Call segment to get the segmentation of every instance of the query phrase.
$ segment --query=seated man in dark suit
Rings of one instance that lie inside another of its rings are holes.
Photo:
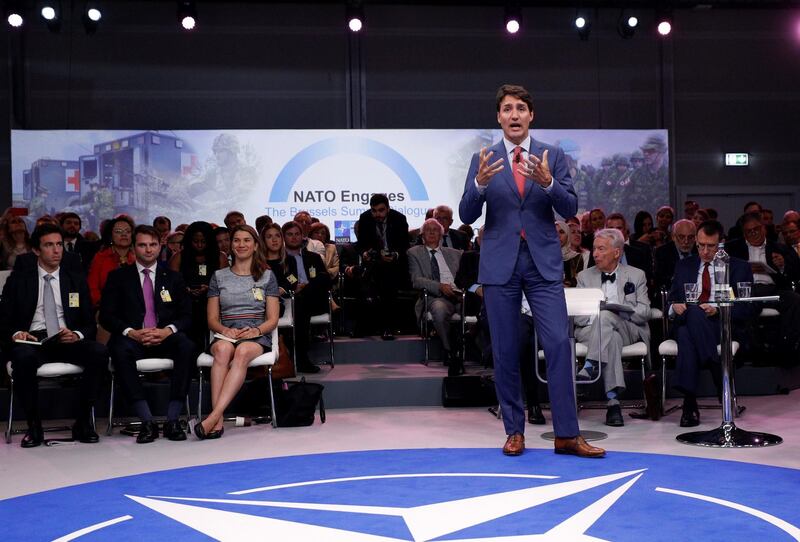
[[[453,209],[445,205],[440,205],[435,208],[433,216],[442,226],[444,230],[441,246],[461,250],[467,250],[468,240],[467,236],[461,231],[451,228],[453,221]],[[420,243],[423,243],[421,238]]]
[[[82,268],[85,274],[88,274],[89,267],[94,256],[100,247],[98,243],[87,241],[80,233],[82,225],[80,216],[72,212],[62,213],[59,219],[62,230],[64,233],[64,251],[68,254],[75,254],[79,257]]]
[[[119,378],[121,386],[142,422],[142,428],[137,437],[137,443],[151,443],[159,436],[159,427],[153,420],[136,367],[136,360],[146,358],[168,358],[174,361],[166,423],[163,432],[165,437],[173,441],[185,440],[186,436],[178,421],[187,392],[197,353],[195,346],[187,334],[191,326],[191,303],[181,274],[159,264],[160,241],[158,233],[152,226],[140,225],[134,229],[134,250],[137,264],[123,267],[110,272],[101,297],[100,324],[112,334],[108,345],[115,371]]]
[[[697,238],[698,255],[689,256],[677,262],[674,277],[668,298],[670,316],[674,319],[673,330],[678,346],[678,352],[674,388],[684,394],[683,411],[680,421],[680,427],[691,427],[699,425],[699,412],[696,400],[696,392],[699,370],[704,366],[709,366],[715,381],[719,385],[720,360],[717,349],[720,338],[720,323],[718,310],[712,296],[714,288],[714,273],[710,264],[713,260],[723,233],[722,225],[715,221],[706,221],[698,227]],[[731,256],[729,282],[738,295],[737,283],[742,282],[752,282],[753,276],[745,261]],[[752,317],[752,309],[749,305],[740,303],[733,305],[732,316],[734,338],[738,335],[745,322]],[[699,295],[698,304],[686,305],[684,284],[697,284]]]
[[[37,265],[22,267],[13,271],[5,284],[0,305],[0,334],[4,350],[11,358],[16,391],[27,416],[28,429],[21,446],[26,448],[40,445],[44,439],[38,407],[37,369],[46,362],[63,361],[82,366],[84,370],[81,380],[80,407],[72,432],[74,439],[87,443],[98,442],[98,437],[92,426],[92,408],[96,400],[101,373],[107,365],[108,355],[105,347],[94,341],[96,326],[86,281],[80,270],[72,270],[61,266],[63,251],[63,238],[60,228],[52,224],[45,224],[36,228],[30,238]],[[20,340],[39,342],[48,337],[55,337],[43,345],[32,345],[14,342]]]
[[[370,297],[377,298],[377,315],[382,328],[384,341],[394,339],[394,330],[396,326],[396,302],[398,291],[408,283],[408,277],[406,255],[409,245],[408,223],[405,216],[399,212],[389,208],[389,200],[385,194],[374,194],[370,200],[370,209],[361,214],[358,221],[357,238],[357,245],[365,271],[364,278],[369,289]]]
[[[676,265],[678,261],[697,254],[696,241],[696,226],[691,220],[682,219],[673,224],[672,240],[656,249],[654,255],[654,273],[655,287],[658,293],[663,289],[669,291],[671,287]],[[660,295],[657,299],[660,307]]]
[[[329,311],[328,296],[331,286],[331,279],[319,254],[313,252],[303,247],[303,229],[297,222],[291,221],[281,226],[286,250],[286,255],[284,272],[290,288],[295,293],[294,312],[296,365],[299,372],[310,373],[320,372],[320,368],[312,363],[308,355],[310,336],[310,320],[313,315],[325,313]]]
[[[744,238],[726,243],[726,251],[731,255],[749,262],[754,278],[752,296],[780,295],[780,299],[776,304],[770,304],[780,312],[780,332],[783,351],[793,358],[800,349],[800,295],[793,290],[793,284],[800,280],[800,258],[795,251],[785,245],[770,241],[767,237],[767,231],[761,219],[760,213],[751,213],[743,216],[740,220]]]
[[[630,240],[630,232],[625,217],[620,213],[613,213],[607,217],[606,228],[616,229],[622,233],[625,242],[624,249],[620,262],[625,265],[629,265],[637,268],[645,272],[646,277],[649,290],[652,290],[652,281],[653,277],[652,262],[652,257],[649,246],[639,242]],[[593,259],[590,259],[589,266],[595,265]]]
[[[457,376],[463,372],[463,365],[451,348],[450,329],[450,320],[460,307],[461,296],[455,285],[455,281],[461,256],[461,251],[440,245],[444,229],[436,219],[427,219],[421,228],[424,245],[413,246],[408,252],[409,270],[414,288],[428,290],[428,310],[432,317],[433,325],[442,343],[449,365],[448,376]],[[422,323],[427,316],[425,312],[424,299],[420,298],[417,302],[415,308],[418,322]]]

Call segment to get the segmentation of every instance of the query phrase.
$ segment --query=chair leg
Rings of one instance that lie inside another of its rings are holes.
[[[642,391],[643,403],[646,409],[647,405],[648,406],[647,402],[647,398],[644,389],[644,382],[646,378],[645,356],[643,356],[640,361],[641,361],[641,367],[642,387]]]
[[[191,416],[190,403],[189,398],[189,394],[187,391],[187,394],[185,398],[185,403],[187,415],[187,421]]]
[[[8,418],[8,422],[5,434],[6,443],[11,443],[13,416],[14,385],[13,377],[10,377],[9,399]]]
[[[202,410],[203,388],[203,375],[202,368],[198,366],[198,392],[197,415],[197,419],[202,421]]]
[[[330,357],[330,361],[331,369],[335,368],[334,349],[334,344],[333,321],[333,314],[331,311],[330,315],[329,330],[329,339]]]
[[[277,427],[277,417],[275,407],[274,392],[272,382],[272,366],[268,366],[268,378],[269,396],[271,409],[272,427],[275,428]]]
[[[113,431],[113,413],[114,403],[115,381],[113,372],[111,376],[110,391],[109,407],[108,422],[106,432],[106,436],[111,436]]]

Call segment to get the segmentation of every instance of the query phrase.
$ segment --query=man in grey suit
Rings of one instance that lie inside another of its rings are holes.
[[[432,317],[434,327],[442,342],[449,365],[448,372],[449,376],[457,376],[463,372],[463,364],[452,352],[449,331],[451,317],[460,308],[461,294],[455,285],[455,277],[458,271],[462,250],[440,246],[444,231],[442,226],[434,217],[424,222],[421,229],[422,245],[414,246],[407,253],[413,288],[428,290],[429,303],[428,310]],[[418,320],[421,324],[424,316],[424,299],[419,299],[415,307]]]
[[[650,309],[645,273],[640,269],[620,263],[625,244],[623,235],[619,230],[607,228],[596,232],[593,245],[595,265],[577,274],[577,288],[600,288],[604,291],[606,303],[618,306],[601,310],[600,317],[576,317],[576,340],[588,344],[588,352],[585,366],[578,374],[578,380],[588,380],[596,377],[599,362],[604,363],[602,370],[608,403],[606,425],[613,426],[624,426],[618,395],[626,389],[621,359],[622,347],[642,341],[649,345],[649,329],[648,324]]]

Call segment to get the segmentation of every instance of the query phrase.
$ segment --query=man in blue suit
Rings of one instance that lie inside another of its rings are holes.
[[[571,217],[577,212],[577,199],[564,154],[559,148],[533,140],[528,131],[534,117],[532,98],[522,86],[502,85],[496,95],[497,120],[503,131],[503,140],[473,155],[459,208],[461,221],[470,224],[479,218],[486,202],[485,228],[481,245],[479,281],[482,285],[492,339],[496,388],[507,438],[502,452],[507,455],[520,455],[524,450],[525,413],[522,400],[519,355],[519,334],[521,298],[523,291],[532,310],[536,329],[547,360],[548,385],[555,433],[555,452],[586,457],[602,457],[606,451],[589,445],[579,434],[573,384],[573,366],[568,335],[568,320],[563,289],[563,267],[560,245],[554,226],[554,209],[563,217]]]
[[[697,233],[698,254],[689,256],[677,262],[668,299],[671,304],[668,312],[674,320],[673,328],[678,350],[673,387],[684,394],[683,411],[680,421],[680,427],[691,427],[699,425],[699,412],[696,400],[696,389],[700,367],[710,366],[715,382],[719,382],[720,362],[717,346],[720,340],[720,324],[718,308],[713,301],[714,275],[711,265],[723,232],[722,227],[717,221],[705,221],[699,227]],[[753,282],[753,275],[747,262],[731,256],[729,282],[738,296],[738,282]],[[748,304],[733,304],[731,316],[734,337],[739,336],[744,325],[752,316],[753,308]],[[686,305],[684,285],[697,283],[700,296],[696,305]]]

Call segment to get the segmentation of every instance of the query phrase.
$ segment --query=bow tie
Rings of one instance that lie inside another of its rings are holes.
[[[601,284],[605,283],[607,281],[614,283],[615,281],[615,273],[603,273],[605,272],[601,273]]]

